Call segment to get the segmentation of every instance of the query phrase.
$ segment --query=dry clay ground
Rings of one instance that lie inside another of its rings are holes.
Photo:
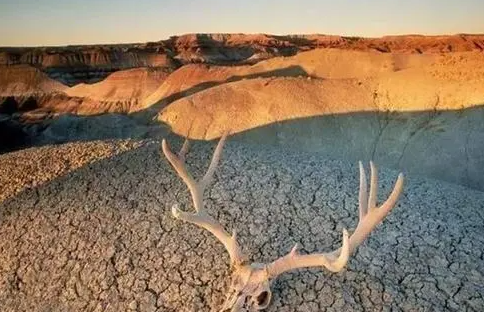
[[[191,205],[186,188],[159,153],[159,142],[107,141],[48,146],[0,155],[2,190],[0,229],[0,311],[216,311],[224,296],[223,291],[229,273],[228,258],[222,246],[209,233],[171,218],[169,207],[177,201],[189,209]],[[395,209],[351,259],[346,270],[337,275],[321,269],[301,270],[285,274],[274,284],[274,300],[268,311],[484,311],[484,193],[450,184],[408,176],[404,193]],[[270,261],[288,252],[295,242],[300,243],[306,252],[331,250],[339,246],[342,226],[353,230],[357,220],[357,165],[340,161],[330,161],[308,154],[250,147],[229,140],[213,186],[206,193],[207,210],[229,229],[238,229],[240,243],[255,261]],[[195,174],[200,174],[208,160],[213,143],[195,143],[188,162]],[[396,178],[397,172],[380,168],[380,201],[386,197]]]

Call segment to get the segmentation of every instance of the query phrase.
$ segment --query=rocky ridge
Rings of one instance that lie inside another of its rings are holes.
[[[52,78],[71,86],[81,82],[88,83],[98,82],[114,71],[138,67],[162,67],[174,69],[183,64],[198,62],[214,64],[250,64],[277,56],[291,56],[303,51],[319,48],[333,48],[390,53],[440,53],[484,50],[484,35],[425,36],[414,35],[400,36],[389,36],[378,38],[367,38],[321,35],[296,35],[280,36],[265,34],[187,34],[155,42],[131,44],[80,46],[23,48],[5,47],[0,49],[0,65],[24,64],[33,66],[45,72]]]
[[[71,87],[62,84],[32,65],[6,65],[0,68],[0,115],[0,125],[7,135],[2,138],[2,151],[25,146],[34,141],[44,144],[94,139],[130,137],[144,138],[171,130],[179,134],[201,139],[215,138],[228,127],[251,142],[295,146],[336,158],[360,159],[376,159],[388,167],[403,168],[425,175],[482,189],[484,161],[479,152],[483,145],[479,121],[483,101],[484,54],[479,50],[481,37],[476,35],[440,36],[436,37],[414,36],[387,37],[372,39],[329,36],[218,35],[189,35],[172,38],[168,41],[139,45],[130,52],[146,49],[169,57],[149,65],[146,60],[155,58],[137,59],[142,63],[126,62],[130,66],[144,65],[133,69],[118,70],[97,83],[81,83]],[[110,62],[108,58],[71,58],[66,62],[88,62],[104,66]],[[369,42],[389,45],[389,52],[374,48]],[[129,45],[103,47],[107,50],[121,48],[128,49]],[[69,47],[70,51],[86,51],[87,47]],[[54,61],[45,61],[46,66],[55,65]],[[437,162],[428,153],[437,153]],[[264,49],[263,56],[252,57]]]

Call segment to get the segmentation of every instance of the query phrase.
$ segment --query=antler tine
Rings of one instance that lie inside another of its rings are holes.
[[[216,147],[210,164],[208,169],[206,173],[202,179],[201,182],[205,188],[211,181],[216,168],[219,162],[220,158],[227,136],[228,132],[224,133]]]
[[[199,202],[195,200],[198,198],[198,188],[193,178],[190,174],[186,169],[185,163],[184,161],[184,157],[181,158],[176,156],[171,150],[168,144],[164,138],[162,141],[162,149],[165,156],[185,183],[188,187],[193,199],[196,211],[199,211],[200,207]]]
[[[371,172],[370,185],[370,191],[368,196],[367,187],[366,174],[363,165],[359,161],[360,177],[359,200],[359,221],[357,227],[352,235],[348,239],[348,232],[344,228],[342,247],[330,253],[325,253],[305,255],[301,255],[297,253],[297,244],[289,254],[267,265],[267,269],[270,277],[274,278],[286,271],[306,267],[323,266],[333,272],[337,272],[344,268],[350,255],[366,238],[371,232],[386,216],[395,205],[402,191],[404,178],[400,172],[392,192],[386,201],[378,208],[376,207],[377,187],[378,182],[376,166],[370,161]]]
[[[374,161],[370,161],[370,168],[371,172],[370,183],[370,190],[368,202],[369,209],[377,207],[376,206],[378,188],[378,172],[376,167],[373,162]]]
[[[292,270],[300,268],[320,266],[326,267],[330,272],[338,272],[342,270],[348,261],[350,253],[349,244],[349,239],[347,230],[343,228],[343,236],[342,247],[335,252],[327,253],[320,253],[305,255],[300,255],[297,250],[298,248],[298,243],[293,247],[290,253],[285,256],[278,259],[267,265],[267,271],[270,278],[274,278],[283,273]],[[337,252],[340,255],[336,256]]]
[[[360,160],[359,165],[360,177],[359,198],[359,216],[360,220],[362,218],[367,214],[368,210],[368,202],[367,185],[366,174],[363,166]]]
[[[219,161],[227,134],[224,134],[218,143],[213,155],[212,160],[204,177],[200,182],[196,182],[187,170],[184,160],[185,155],[188,150],[188,140],[186,140],[178,156],[171,151],[167,142],[163,138],[162,145],[162,149],[166,157],[187,186],[191,194],[193,202],[196,212],[192,214],[179,209],[176,203],[172,208],[172,213],[174,217],[199,226],[211,232],[225,247],[230,257],[232,265],[238,266],[245,261],[245,257],[242,252],[236,240],[235,230],[232,236],[227,233],[222,226],[206,213],[203,206],[203,194],[205,189],[211,181],[214,173]]]
[[[371,175],[370,182],[370,191],[368,201],[367,203],[361,201],[362,199],[360,196],[360,207],[367,207],[367,211],[362,215],[360,210],[360,215],[358,224],[354,232],[350,238],[350,251],[351,253],[368,237],[371,232],[388,214],[395,205],[403,189],[404,179],[402,172],[399,174],[393,190],[387,200],[379,207],[376,206],[376,199],[378,186],[377,169],[373,162],[370,162]],[[365,179],[365,171],[360,161],[360,193],[362,188],[366,190],[366,183],[361,184],[362,179]]]

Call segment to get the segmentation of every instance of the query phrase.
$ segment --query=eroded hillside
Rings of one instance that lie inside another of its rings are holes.
[[[81,82],[90,83],[100,81],[114,71],[138,67],[163,67],[173,69],[183,64],[191,63],[230,64],[254,63],[277,56],[291,56],[303,51],[321,48],[333,48],[391,53],[410,53],[425,54],[484,50],[484,35],[424,36],[415,35],[401,36],[389,36],[378,38],[368,38],[320,35],[303,35],[281,36],[265,34],[186,34],[155,42],[132,44],[81,46],[26,48],[0,48],[0,65],[24,64],[36,67],[44,71],[51,77],[71,86]]]
[[[173,37],[166,41],[134,45],[87,47],[45,48],[49,56],[43,55],[39,49],[4,49],[3,59],[8,64],[25,63],[30,65],[5,65],[1,68],[2,126],[16,135],[7,140],[10,145],[20,137],[26,137],[25,142],[66,142],[78,139],[101,138],[96,132],[111,138],[129,137],[144,138],[170,130],[178,134],[197,139],[214,139],[227,130],[250,142],[291,146],[337,158],[342,157],[349,160],[374,159],[386,165],[478,188],[484,188],[484,161],[481,151],[484,146],[481,123],[484,100],[484,60],[482,36],[466,35],[429,37],[421,36],[404,36],[373,38],[353,38],[333,36],[292,36],[204,34]],[[61,84],[51,72],[62,67],[75,71],[78,66],[92,70],[111,66],[105,79],[94,83]],[[22,128],[23,121],[29,123],[28,128]],[[158,122],[162,129],[156,130]]]
[[[479,64],[484,64],[484,53],[458,53],[435,56],[431,58],[419,56],[374,54],[366,52],[357,52],[317,50],[300,54],[293,58],[265,62],[251,68],[285,68],[298,63],[306,77],[276,77],[252,79],[245,79],[216,86],[178,100],[161,111],[159,118],[170,125],[176,133],[200,139],[213,139],[229,128],[235,133],[277,122],[305,117],[367,112],[413,112],[459,110],[484,104],[484,68]],[[338,58],[342,62],[336,62],[335,53],[339,53]],[[236,116],[230,124],[226,122]]]

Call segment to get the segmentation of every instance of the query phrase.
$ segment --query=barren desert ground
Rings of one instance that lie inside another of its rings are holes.
[[[230,133],[213,181],[204,194],[205,210],[227,230],[236,229],[238,243],[251,262],[267,263],[287,254],[297,242],[302,254],[336,250],[342,245],[341,230],[355,231],[359,215],[359,159],[367,169],[370,159],[379,166],[379,205],[388,197],[400,171],[406,176],[403,191],[392,211],[353,254],[342,271],[334,274],[323,268],[302,269],[282,274],[272,285],[272,302],[266,311],[484,311],[484,64],[484,35],[423,36],[415,35],[372,38],[314,35],[289,36],[226,34],[189,34],[151,43],[33,48],[0,48],[0,311],[217,311],[224,300],[231,272],[229,257],[221,243],[207,231],[172,217],[171,207],[177,202],[183,210],[194,211],[189,191],[160,149],[164,138],[178,151],[186,137],[192,140],[186,163],[196,178],[203,176],[217,141],[224,133]]]

